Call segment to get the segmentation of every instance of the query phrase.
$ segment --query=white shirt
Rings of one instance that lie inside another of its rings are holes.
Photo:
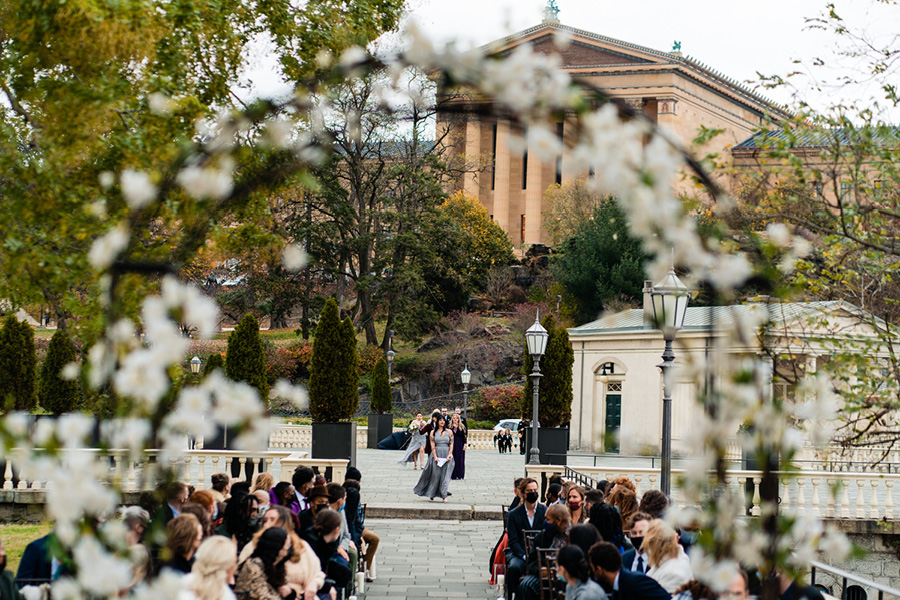
[[[533,528],[534,522],[534,518],[536,514],[536,506],[538,505],[535,505],[535,509],[529,516],[529,513],[526,505],[525,511],[526,509],[526,516],[528,520],[529,524],[529,526]]]
[[[300,508],[300,510],[305,510],[309,508],[309,504],[307,499],[299,491],[295,490],[295,494],[297,498]]]
[[[640,553],[636,552],[635,557],[631,566],[630,570],[634,571],[638,571],[637,567],[638,565],[638,558],[640,557],[642,564],[643,569],[638,572],[645,573],[649,567],[648,562],[649,554],[642,552]]]

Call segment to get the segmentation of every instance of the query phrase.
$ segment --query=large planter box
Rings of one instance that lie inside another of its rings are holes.
[[[311,458],[336,458],[349,460],[349,466],[356,466],[356,421],[344,423],[312,423],[312,433]]]
[[[539,455],[541,464],[566,465],[566,456],[569,446],[569,435],[570,431],[568,427],[560,428],[548,428],[540,427],[539,431],[538,440]],[[525,435],[524,439],[525,447],[525,462],[526,464],[530,461],[531,440],[531,427],[525,429]]]
[[[367,448],[372,449],[377,449],[379,442],[392,434],[393,424],[393,414],[368,414]]]

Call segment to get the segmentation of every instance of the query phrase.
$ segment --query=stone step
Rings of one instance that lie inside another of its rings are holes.
[[[430,502],[426,501],[422,502],[402,503],[380,503],[376,504],[368,503],[366,509],[366,518],[389,519],[451,520],[464,521],[501,521],[503,512],[499,506],[485,505],[470,505],[448,502],[444,503],[437,500]]]

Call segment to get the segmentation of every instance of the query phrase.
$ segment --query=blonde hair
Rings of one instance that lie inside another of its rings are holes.
[[[669,559],[676,558],[679,553],[679,548],[676,531],[662,519],[654,519],[650,521],[648,528],[645,533],[642,548],[648,555],[648,564],[653,567],[658,567]]]
[[[253,485],[251,491],[251,493],[258,490],[269,492],[275,485],[275,481],[273,475],[267,472],[261,472],[256,475],[253,481]]]
[[[189,588],[196,596],[198,600],[223,600],[227,577],[227,572],[237,561],[237,551],[235,543],[229,538],[217,535],[208,538],[199,546],[191,571],[193,578]]]

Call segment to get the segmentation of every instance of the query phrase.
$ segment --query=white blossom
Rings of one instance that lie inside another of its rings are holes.
[[[77,379],[79,375],[80,371],[79,365],[75,362],[68,363],[61,369],[60,374],[61,379],[68,381],[73,381]]]
[[[527,143],[529,151],[531,151],[543,161],[550,161],[555,159],[561,155],[563,150],[563,144],[559,137],[547,127],[540,125],[533,125],[528,128],[527,135]]]
[[[152,183],[150,176],[144,172],[131,169],[125,169],[120,176],[120,185],[123,197],[130,208],[137,210],[146,206],[152,202],[157,196],[158,190],[156,185]]]
[[[282,264],[285,269],[290,272],[296,272],[304,268],[308,262],[308,256],[303,247],[298,244],[287,244],[282,251]]]
[[[782,247],[787,246],[791,238],[790,231],[786,225],[782,223],[769,223],[766,228],[766,233],[770,241],[775,244]]]
[[[159,401],[169,388],[170,383],[165,369],[165,365],[160,363],[155,354],[149,349],[138,349],[128,354],[122,361],[121,366],[113,377],[114,387],[119,394],[141,400],[145,405],[147,410],[151,412],[155,410]]]
[[[102,171],[98,176],[98,181],[103,190],[109,190],[115,183],[115,174],[110,171]]]
[[[58,420],[57,427],[57,437],[62,444],[67,448],[75,448],[82,447],[86,438],[91,434],[94,424],[94,419],[84,414],[71,413],[71,414],[62,415]]]
[[[105,550],[100,542],[93,536],[87,535],[82,537],[73,550],[73,554],[78,571],[77,581],[84,590],[102,597],[109,597],[115,595],[118,591],[126,589],[130,584],[132,576],[132,568],[129,561],[119,558]]]
[[[188,166],[181,170],[175,179],[190,197],[197,199],[209,198],[215,200],[220,200],[229,196],[233,189],[232,169],[233,164],[224,159],[220,168],[196,166]]]
[[[83,600],[84,596],[84,592],[75,580],[69,577],[65,577],[52,582],[51,593],[54,600]]]
[[[831,531],[822,537],[819,543],[819,550],[823,553],[830,559],[834,561],[843,561],[849,556],[852,550],[852,545],[849,539],[843,532]]]
[[[159,115],[168,115],[177,107],[177,103],[161,92],[154,92],[148,95],[148,106],[153,113]]]
[[[367,52],[362,48],[358,46],[351,46],[342,53],[339,62],[339,66],[353,75],[356,72],[354,68],[365,62],[368,58]]]
[[[89,262],[96,270],[104,270],[111,266],[120,253],[128,246],[129,236],[129,232],[127,228],[124,224],[120,224],[93,242],[88,257]]]
[[[112,449],[128,449],[131,457],[135,457],[143,448],[151,432],[149,422],[142,418],[122,418],[104,421],[101,426],[103,435]]]
[[[308,394],[306,390],[303,386],[298,386],[285,379],[279,379],[273,388],[270,392],[270,398],[281,398],[289,400],[297,408],[304,411],[308,406]]]

